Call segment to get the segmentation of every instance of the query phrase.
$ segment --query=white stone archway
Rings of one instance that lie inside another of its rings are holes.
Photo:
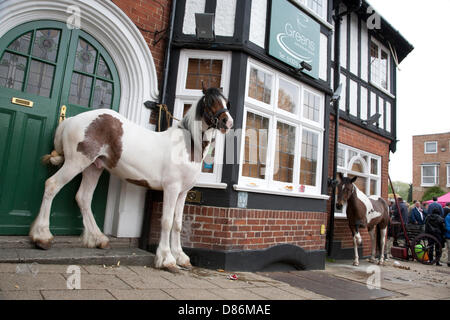
[[[159,95],[156,70],[152,56],[148,46],[140,32],[126,14],[111,1],[99,0],[5,0],[0,2],[0,37],[13,28],[27,22],[39,20],[73,21],[74,6],[80,14],[80,28],[94,37],[107,50],[114,61],[120,78],[121,94],[119,112],[132,121],[150,129],[149,123],[150,111],[142,105],[146,100],[157,101]],[[141,232],[145,194],[145,189],[121,181],[111,176],[109,187],[104,227],[104,233],[120,237],[139,237]]]

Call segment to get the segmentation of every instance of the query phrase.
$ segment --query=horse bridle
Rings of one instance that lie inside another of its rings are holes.
[[[219,128],[218,127],[219,123],[219,119],[220,115],[224,113],[229,111],[230,104],[231,103],[227,102],[227,105],[218,111],[214,114],[213,115],[207,111],[206,112],[207,107],[206,109],[205,107],[204,116],[207,120],[209,123],[209,127],[207,128],[221,129]]]

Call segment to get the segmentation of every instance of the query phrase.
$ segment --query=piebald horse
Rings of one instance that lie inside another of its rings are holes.
[[[104,169],[124,180],[137,185],[164,191],[160,239],[156,255],[155,264],[156,268],[166,268],[173,271],[177,271],[177,266],[190,267],[190,259],[182,250],[180,237],[183,210],[187,193],[194,185],[201,171],[202,160],[206,155],[211,142],[218,130],[224,135],[233,127],[233,119],[228,111],[229,103],[218,88],[203,88],[203,96],[194,107],[190,108],[183,119],[176,125],[163,132],[157,132],[146,129],[128,120],[116,112],[108,109],[100,109],[82,113],[61,122],[56,131],[54,141],[54,151],[49,155],[44,156],[42,160],[55,165],[63,164],[61,168],[45,182],[45,189],[39,214],[31,226],[29,235],[34,243],[42,249],[50,248],[53,237],[49,228],[49,218],[52,201],[61,188],[74,178],[77,174],[82,173],[82,180],[75,198],[82,212],[84,229],[82,236],[83,245],[90,247],[109,248],[109,240],[96,225],[91,209],[91,202],[99,177]]]
[[[340,182],[337,187],[338,196],[337,197],[337,208],[341,210],[345,202],[347,205],[346,212],[350,229],[353,235],[354,253],[355,255],[353,265],[358,266],[359,264],[358,247],[362,242],[361,236],[359,232],[359,228],[367,227],[371,240],[371,253],[370,262],[377,263],[375,258],[377,243],[380,243],[380,258],[377,264],[384,265],[384,254],[387,229],[389,222],[389,210],[387,202],[382,198],[378,196],[372,196],[368,197],[361,191],[357,187],[354,183],[358,177],[348,178],[339,173]],[[379,238],[377,242],[377,234]]]

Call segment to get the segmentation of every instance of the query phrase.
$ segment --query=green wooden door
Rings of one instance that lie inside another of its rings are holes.
[[[78,29],[69,30],[64,23],[53,21],[37,21],[21,25],[10,31],[0,39],[0,235],[24,235],[28,234],[30,224],[38,213],[43,193],[45,180],[59,168],[43,166],[40,161],[41,156],[52,151],[54,132],[58,122],[61,105],[67,105],[67,117],[95,108],[109,108],[118,109],[120,91],[119,78],[112,59],[103,47],[90,35]],[[74,197],[81,179],[80,175],[61,190],[53,202],[50,220],[50,231],[56,235],[80,234],[82,227],[82,218]],[[95,191],[92,208],[99,227],[103,226],[108,187],[109,175],[104,172]],[[32,106],[24,106],[28,101],[32,101]]]

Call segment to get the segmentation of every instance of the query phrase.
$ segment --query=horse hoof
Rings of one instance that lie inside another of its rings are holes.
[[[180,272],[179,268],[175,265],[170,265],[168,266],[164,266],[163,269],[171,273],[176,274],[180,273]]]
[[[102,249],[106,249],[104,250],[111,249],[111,247],[109,243],[109,241],[107,242],[103,242],[98,245],[97,248]]]
[[[353,266],[359,266],[359,262],[353,262]]]
[[[35,244],[36,248],[45,250],[49,250],[50,249],[52,245],[52,241],[50,240],[48,241],[36,241]]]
[[[383,266],[385,266],[385,262],[384,261],[380,261],[379,260],[378,265]]]
[[[178,266],[185,270],[187,271],[191,271],[193,268],[192,264],[189,262],[183,265]]]

